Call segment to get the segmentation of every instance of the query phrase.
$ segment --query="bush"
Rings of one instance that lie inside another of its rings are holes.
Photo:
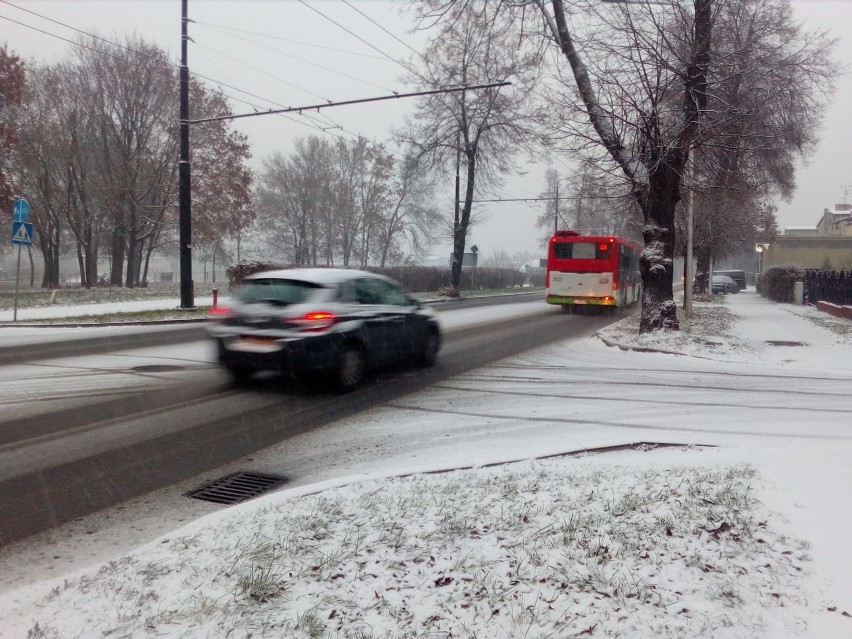
[[[278,269],[287,267],[276,264],[253,261],[242,261],[226,269],[226,274],[229,284],[229,290],[232,290],[242,282],[243,278],[254,273],[262,271]]]
[[[765,270],[760,280],[761,294],[766,297],[776,302],[791,303],[794,301],[794,283],[797,281],[802,281],[804,277],[804,269],[800,266],[789,263],[769,267]]]
[[[453,297],[460,297],[460,291],[479,289],[499,289],[521,287],[527,280],[534,286],[543,286],[544,274],[529,275],[513,269],[484,268],[463,268],[459,289],[454,289],[448,285],[451,279],[451,269],[447,267],[408,266],[378,267],[366,267],[368,271],[387,276],[397,281],[407,290],[413,293],[424,293],[437,292],[438,296]],[[244,277],[260,271],[300,267],[295,265],[284,265],[254,261],[243,261],[227,269],[226,273],[230,290],[239,285]]]

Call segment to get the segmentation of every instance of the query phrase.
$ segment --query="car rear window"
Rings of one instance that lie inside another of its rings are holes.
[[[266,302],[284,306],[303,303],[317,296],[317,294],[325,288],[315,283],[298,280],[292,280],[276,278],[266,278],[262,279],[254,279],[244,282],[237,291],[235,295],[236,299],[244,303]]]

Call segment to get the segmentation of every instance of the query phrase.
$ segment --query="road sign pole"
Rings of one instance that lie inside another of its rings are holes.
[[[15,288],[14,301],[13,322],[17,321],[18,296],[19,290],[20,265],[21,257],[21,245],[18,245],[17,265],[16,272],[16,283]]]
[[[22,243],[30,244],[32,235],[31,226],[27,221],[29,217],[29,202],[23,198],[19,198],[14,202],[13,211],[13,224],[12,243],[18,245],[15,291],[14,298],[13,322],[17,322],[17,312],[19,289],[21,250]],[[15,227],[18,224],[17,232],[23,234],[18,239]]]

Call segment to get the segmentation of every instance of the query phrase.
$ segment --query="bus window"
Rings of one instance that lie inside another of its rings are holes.
[[[554,251],[554,257],[557,259],[571,259],[604,260],[609,259],[609,255],[610,245],[606,243],[588,242],[556,242],[553,247]]]

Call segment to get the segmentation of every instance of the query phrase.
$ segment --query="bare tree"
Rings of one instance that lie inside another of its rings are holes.
[[[513,157],[528,142],[526,98],[531,90],[539,67],[537,56],[516,46],[517,24],[502,18],[497,6],[486,3],[453,3],[448,6],[439,0],[417,4],[423,23],[435,30],[423,59],[423,67],[411,79],[425,89],[506,81],[513,82],[512,88],[492,89],[432,95],[421,100],[407,130],[398,136],[434,174],[446,178],[455,170],[459,177],[452,220],[453,251],[451,286],[458,288],[461,277],[462,258],[470,225],[475,195],[500,181],[500,177],[513,169]]]
[[[717,260],[741,253],[745,249],[752,250],[757,239],[758,231],[755,222],[761,205],[759,199],[748,189],[739,190],[732,188],[711,193],[705,192],[696,194],[694,205],[694,246],[693,250],[699,273],[709,273],[712,265]]]
[[[550,36],[569,65],[574,88],[563,85],[561,107],[569,110],[556,115],[564,133],[601,146],[624,175],[644,219],[643,236],[646,244],[640,260],[643,283],[643,297],[640,332],[679,327],[672,287],[675,209],[680,196],[681,179],[692,144],[698,132],[699,116],[707,107],[707,74],[711,55],[712,0],[693,0],[693,11],[674,1],[661,10],[647,5],[608,5],[600,10],[590,6],[583,20],[583,54],[578,46],[562,0],[552,0],[548,5],[542,0],[537,3]]]
[[[695,210],[696,253],[700,271],[708,272],[711,261],[751,248],[767,225],[766,215],[774,209],[773,201],[778,198],[787,199],[794,193],[796,161],[814,151],[821,119],[837,68],[831,57],[834,41],[822,33],[805,31],[795,19],[789,2],[777,0],[741,0],[737,2],[720,2],[714,29],[713,59],[708,77],[710,99],[696,147],[695,189],[698,193]]]
[[[316,255],[322,255],[328,265],[340,262],[345,268],[354,262],[363,267],[376,262],[383,266],[390,261],[401,261],[405,253],[401,243],[407,241],[416,252],[420,243],[431,239],[437,214],[434,207],[433,184],[411,157],[399,163],[383,145],[360,138],[352,142],[340,140],[333,145],[314,137],[296,141],[296,150],[289,158],[278,152],[266,160],[259,175],[255,201],[258,218],[271,242],[280,247],[287,247],[283,259],[297,263],[316,263]]]
[[[541,243],[546,243],[559,226],[568,227],[572,223],[562,214],[563,208],[560,201],[560,183],[561,179],[559,173],[556,169],[548,168],[545,173],[546,189],[537,196],[542,199],[542,211],[537,218],[536,225],[542,232],[540,239]],[[566,195],[563,190],[562,196]]]
[[[18,169],[18,182],[33,203],[32,220],[35,236],[34,241],[42,255],[44,266],[41,287],[56,288],[60,284],[59,261],[65,222],[72,218],[71,211],[78,209],[74,181],[74,160],[77,153],[76,141],[80,123],[76,111],[65,90],[60,71],[32,67],[28,76],[21,113],[22,130],[27,132],[16,149],[16,162]]]
[[[194,245],[207,247],[215,265],[216,256],[224,256],[223,243],[225,239],[239,237],[243,230],[254,222],[255,212],[251,204],[252,175],[247,166],[250,155],[250,146],[245,135],[232,130],[225,120],[196,124],[192,130],[193,215],[192,232]],[[230,115],[230,107],[221,90],[211,90],[199,82],[192,82],[190,86],[190,99],[194,113],[208,117]],[[166,204],[174,205],[176,181],[174,173],[176,166],[172,158],[163,168],[172,171],[171,179],[163,182],[173,187],[167,192],[163,190],[163,206],[154,210],[166,212]],[[157,237],[152,234],[148,242],[151,251],[158,246]],[[177,142],[177,127],[171,130]],[[172,225],[170,237],[176,236]]]
[[[20,149],[21,176],[32,184],[40,246],[45,263],[45,286],[57,285],[60,242],[71,238],[75,243],[82,284],[89,287],[98,281],[98,258],[104,244],[111,259],[110,283],[135,287],[146,282],[150,256],[173,239],[176,217],[178,124],[176,99],[178,79],[164,52],[138,38],[127,38],[124,45],[111,45],[93,35],[82,39],[70,60],[52,66],[34,68],[23,109],[27,144]],[[244,165],[249,156],[247,141],[222,123],[213,124],[195,132],[193,154],[196,181],[195,238],[200,246],[235,233],[235,220],[250,214],[249,201],[250,174]],[[207,115],[224,115],[230,112],[223,95],[196,82],[190,87],[194,107]]]
[[[542,241],[546,242],[558,225],[589,235],[617,235],[636,240],[639,236],[634,201],[623,187],[623,180],[613,176],[587,160],[581,159],[575,174],[561,178],[555,169],[548,169],[545,174],[547,189],[538,196],[543,200],[543,211],[537,219],[537,227],[542,230]]]
[[[485,261],[484,266],[489,268],[506,269],[511,268],[512,264],[511,256],[504,250],[500,250],[492,253]]]
[[[411,253],[416,254],[425,246],[433,240],[441,216],[434,202],[435,184],[413,157],[409,156],[394,162],[396,174],[387,209],[376,221],[377,233],[376,255],[379,265],[384,267],[394,255],[401,257],[405,252],[399,243],[407,240]]]
[[[334,221],[330,216],[333,210],[329,186],[334,182],[331,169],[333,165],[331,145],[315,136],[296,140],[294,153],[289,158],[277,152],[265,160],[259,175],[256,202],[257,219],[262,225],[269,241],[282,253],[282,258],[295,264],[316,265],[322,251],[327,264],[332,264],[334,252]]]
[[[375,252],[374,244],[382,227],[381,222],[391,205],[394,158],[383,145],[368,145],[362,155],[356,194],[356,199],[361,218],[360,233],[360,263],[362,268],[367,266],[371,253]]]
[[[694,0],[689,4],[678,2],[589,3],[577,9],[583,13],[571,28],[563,0],[538,1],[548,32],[568,64],[574,87],[562,86],[562,110],[553,112],[557,128],[576,147],[603,149],[625,176],[644,219],[645,250],[640,261],[644,284],[641,332],[678,327],[671,283],[676,207],[681,195],[687,158],[691,152],[697,153],[694,188],[716,190],[715,205],[703,208],[716,216],[733,214],[748,201],[750,211],[766,209],[752,204],[777,192],[784,196],[792,192],[795,159],[811,150],[821,112],[836,70],[830,58],[831,41],[821,34],[807,34],[794,22],[788,0]],[[755,191],[719,198],[719,189]],[[738,228],[752,228],[749,222]]]
[[[9,174],[12,167],[11,152],[13,145],[19,141],[16,131],[17,126],[12,117],[14,110],[22,101],[25,82],[25,71],[24,66],[19,57],[10,52],[5,44],[0,50],[0,210],[8,211],[14,196],[14,189],[10,183]]]
[[[795,168],[798,160],[814,151],[826,102],[833,90],[832,81],[839,71],[831,53],[837,40],[829,38],[825,33],[806,31],[795,18],[789,0],[718,0],[719,7],[714,29],[713,60],[708,77],[710,101],[699,139],[699,170],[712,188],[727,188],[727,181],[742,182],[735,187],[752,189],[761,197],[790,197],[795,189]]]
[[[33,67],[28,78],[26,97],[22,110],[23,127],[26,132],[25,143],[19,147],[17,159],[22,181],[35,201],[33,221],[39,232],[38,242],[44,263],[43,287],[58,286],[60,246],[63,240],[70,239],[74,244],[82,286],[90,287],[98,281],[98,254],[102,223],[107,217],[105,202],[106,182],[98,166],[97,117],[86,100],[89,87],[75,65],[60,63],[53,66]]]
[[[81,46],[74,50],[86,107],[96,117],[97,167],[106,182],[104,203],[111,216],[110,241],[111,268],[110,281],[113,285],[138,286],[144,236],[150,232],[151,213],[156,205],[157,191],[163,187],[162,181],[148,181],[151,157],[158,159],[173,154],[174,140],[169,131],[172,124],[175,79],[164,51],[137,37],[126,38],[125,46],[111,45],[96,37],[88,36],[81,39]]]

